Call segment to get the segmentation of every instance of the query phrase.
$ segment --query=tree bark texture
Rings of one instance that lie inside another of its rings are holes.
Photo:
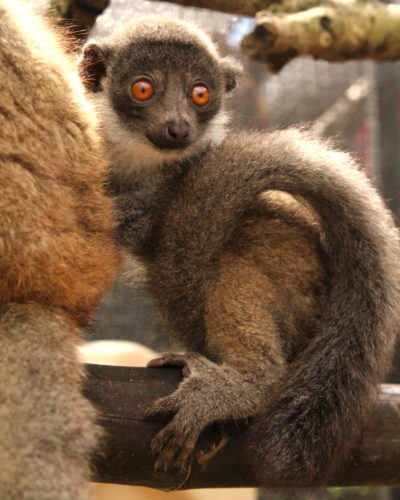
[[[168,2],[184,6],[203,8],[234,14],[250,16],[255,16],[258,12],[271,6],[274,2],[274,0],[165,0]],[[308,2],[317,0],[303,0]]]
[[[169,419],[145,418],[145,411],[153,401],[174,391],[181,380],[181,374],[179,369],[135,368],[94,365],[87,365],[88,371],[85,394],[98,408],[101,416],[100,421],[106,431],[107,436],[103,451],[95,460],[95,481],[139,485],[162,489],[185,489],[189,488],[257,486],[257,481],[251,466],[251,453],[247,447],[245,427],[238,424],[215,425],[205,431],[199,441],[191,469],[182,474],[175,470],[155,473],[153,467],[155,458],[150,453],[150,441]],[[380,398],[363,427],[360,440],[352,444],[352,454],[328,485],[337,486],[364,485],[400,485],[400,448],[399,444],[400,428],[400,386],[384,385],[381,389]],[[273,487],[285,487],[284,483],[277,481],[266,486]]]
[[[272,71],[278,71],[288,62],[295,57],[303,55],[310,55],[333,62],[367,58],[378,61],[400,59],[400,6],[382,4],[374,0],[338,0],[313,2],[318,5],[296,10],[296,3],[301,5],[301,0],[283,0],[282,2],[258,13],[256,19],[256,25],[252,33],[243,39],[242,50],[251,57],[267,64]]]
[[[307,55],[333,62],[367,58],[379,61],[400,59],[400,5],[383,4],[376,0],[166,0],[179,5],[207,8],[240,15],[256,16],[256,25],[254,31],[243,40],[242,47],[243,51],[254,59],[266,63],[272,72],[277,72],[288,62],[296,56]]]

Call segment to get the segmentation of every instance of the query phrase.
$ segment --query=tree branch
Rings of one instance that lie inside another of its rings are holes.
[[[273,72],[277,72],[292,59],[298,56],[307,55],[333,62],[367,58],[379,61],[400,59],[400,5],[383,4],[376,0],[166,0],[172,3],[187,6],[206,8],[241,15],[256,16],[256,26],[253,32],[243,39],[242,50],[251,57],[267,64]]]
[[[272,5],[269,9],[258,12],[254,31],[242,41],[242,50],[252,58],[266,63],[272,71],[278,71],[293,58],[304,54],[334,62],[366,58],[378,61],[400,59],[400,6],[383,4],[373,0],[328,0],[317,2],[310,0],[283,0],[280,4]]]
[[[255,16],[258,11],[268,8],[275,0],[165,0],[168,2],[184,6],[203,8],[234,14],[251,16]]]
[[[186,488],[256,486],[257,482],[251,468],[251,453],[248,448],[243,426],[213,426],[202,435],[191,470],[184,474],[174,471],[154,473],[153,469],[154,459],[149,453],[151,439],[165,424],[165,420],[145,418],[145,411],[153,401],[174,391],[181,379],[180,369],[135,368],[93,365],[88,365],[88,376],[85,394],[99,408],[101,415],[100,420],[108,435],[103,454],[95,459],[96,481],[147,486],[162,489],[182,489]],[[362,439],[352,446],[353,454],[329,484],[334,486],[400,484],[400,449],[398,442],[400,431],[400,386],[382,386],[380,398],[364,427]],[[282,482],[276,481],[269,487],[285,487]]]

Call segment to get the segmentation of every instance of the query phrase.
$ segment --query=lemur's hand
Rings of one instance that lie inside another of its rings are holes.
[[[167,354],[163,357],[149,361],[148,366],[153,367],[163,367],[172,366],[181,367],[185,378],[181,383],[176,391],[170,395],[157,400],[148,411],[148,415],[175,413],[170,423],[156,435],[151,444],[152,453],[158,456],[155,465],[155,470],[166,470],[172,467],[178,468],[183,472],[187,470],[190,464],[196,443],[200,434],[205,427],[216,418],[210,404],[210,392],[212,388],[209,377],[210,367],[214,364],[202,356],[195,354]]]
[[[149,416],[174,413],[174,416],[167,426],[154,437],[151,446],[152,452],[158,456],[155,465],[155,470],[166,470],[173,467],[178,468],[183,472],[189,469],[195,447],[200,434],[208,425],[216,421],[248,418],[255,413],[261,400],[261,392],[258,387],[243,380],[239,373],[228,367],[219,365],[196,353],[185,354],[167,354],[148,363],[149,367],[165,367],[170,366],[181,367],[184,378],[177,390],[170,395],[157,400],[147,412]]]
[[[117,239],[122,245],[130,247],[137,251],[146,243],[154,227],[154,220],[153,207],[149,204],[144,202],[140,199],[134,198],[131,193],[115,196],[115,202],[118,212],[119,223],[117,230]]]

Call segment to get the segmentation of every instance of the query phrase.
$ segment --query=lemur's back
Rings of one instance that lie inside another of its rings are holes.
[[[106,165],[93,123],[93,112],[84,98],[76,72],[61,50],[52,34],[35,19],[31,19],[5,1],[0,6],[0,35],[3,41],[0,53],[0,163],[0,210],[1,214],[0,233],[1,254],[0,267],[0,303],[15,301],[38,301],[67,309],[85,323],[115,275],[115,267],[118,259],[111,233],[114,222],[111,213],[111,201],[104,195],[102,183]]]

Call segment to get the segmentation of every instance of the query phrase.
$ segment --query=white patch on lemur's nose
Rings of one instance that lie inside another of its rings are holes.
[[[137,134],[125,128],[121,120],[113,109],[105,92],[99,92],[92,95],[96,110],[99,116],[100,124],[100,131],[106,140],[110,156],[113,161],[113,172],[124,177],[129,177],[133,174],[148,173],[152,169],[156,169],[163,165],[169,164],[189,158],[206,149],[209,144],[219,143],[224,137],[226,133],[225,126],[229,118],[225,112],[221,111],[207,124],[206,131],[192,144],[185,149],[173,150],[161,150],[154,145],[142,134]]]

